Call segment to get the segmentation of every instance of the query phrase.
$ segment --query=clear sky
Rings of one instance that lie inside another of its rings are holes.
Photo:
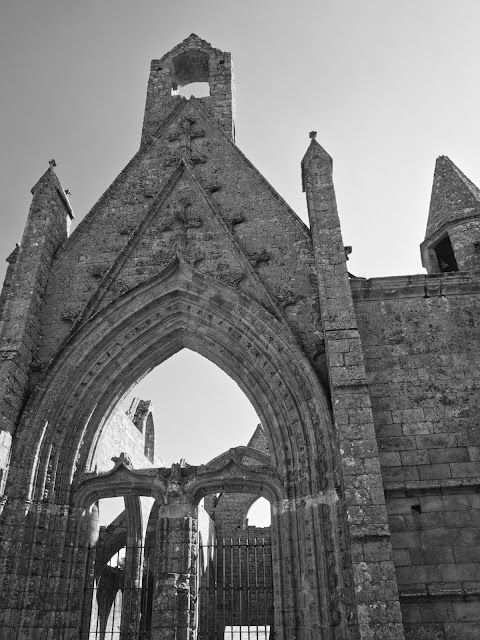
[[[354,246],[348,267],[354,274],[369,277],[422,272],[418,246],[423,239],[436,156],[447,154],[475,183],[480,184],[479,78],[480,40],[480,2],[476,0],[298,0],[81,0],[0,0],[0,214],[1,218],[0,253],[5,258],[21,238],[32,187],[54,157],[62,184],[72,192],[71,203],[79,221],[138,149],[150,60],[160,57],[192,32],[233,55],[237,90],[237,144],[306,222],[305,200],[301,190],[300,161],[308,145],[308,131],[318,130],[318,140],[334,158],[334,176],[345,244]],[[170,374],[146,390],[162,408],[173,394],[166,382],[185,388],[185,369],[196,371],[192,385],[205,384],[215,390],[212,401],[223,406],[217,429],[232,432],[232,445],[245,443],[244,434],[229,425],[233,405],[220,403],[224,393],[218,381],[181,359],[172,360]],[[251,410],[238,419],[253,431],[256,419]],[[211,413],[207,405],[203,419],[197,411],[198,430]]]

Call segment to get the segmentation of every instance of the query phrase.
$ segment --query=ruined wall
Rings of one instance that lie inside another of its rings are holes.
[[[356,326],[333,187],[331,159],[313,139],[301,167],[312,227],[310,231],[233,143],[222,122],[233,115],[233,94],[213,95],[231,71],[211,67],[231,59],[212,52],[210,63],[212,99],[177,99],[158,75],[150,82],[142,147],[68,239],[61,243],[41,288],[42,312],[35,317],[38,336],[32,347],[36,385],[27,410],[15,417],[16,441],[7,485],[5,553],[0,602],[12,638],[51,634],[58,639],[76,638],[84,620],[81,606],[86,569],[85,554],[93,529],[82,504],[73,508],[71,479],[85,470],[85,453],[96,440],[95,428],[131,385],[181,347],[193,348],[224,368],[244,389],[267,427],[279,485],[274,484],[276,621],[278,637],[291,640],[315,636],[340,640],[403,640],[403,635],[375,437],[360,341]],[[168,552],[156,554],[152,631],[153,638],[177,631],[185,636],[193,630],[196,585],[190,563],[197,524],[192,504],[160,505],[156,544]],[[97,445],[97,464],[110,469],[110,457],[120,449],[140,453],[135,443],[136,427],[116,412]],[[192,36],[175,48],[173,61],[176,81],[180,82],[177,54],[199,48],[199,67],[208,44]],[[171,494],[177,493],[182,473],[172,467]],[[171,575],[188,576],[188,580],[173,585]],[[250,529],[244,529],[245,541],[250,548]],[[52,599],[45,617],[45,595]],[[152,74],[164,73],[153,63]],[[265,491],[265,478],[255,491]]]
[[[90,469],[95,469],[99,472],[104,472],[113,468],[112,457],[124,452],[128,455],[134,468],[144,468],[152,465],[157,466],[161,466],[159,461],[156,457],[151,461],[145,454],[145,433],[142,433],[126,413],[120,407],[116,407],[104,428],[101,435],[98,440]]]
[[[478,274],[457,273],[440,276],[418,276],[352,280],[352,288],[364,352],[387,503],[397,577],[408,638],[480,638],[480,527],[480,430],[479,426],[480,404],[480,278]]]

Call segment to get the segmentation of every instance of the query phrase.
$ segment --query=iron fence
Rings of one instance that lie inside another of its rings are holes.
[[[268,537],[256,538],[249,537],[242,539],[221,539],[198,547],[196,608],[197,612],[197,640],[273,640],[273,588],[271,542]],[[110,558],[99,549],[89,549],[87,564],[89,568],[85,586],[85,601],[90,603],[86,631],[82,637],[92,640],[121,640],[134,637],[140,640],[151,640],[152,607],[154,586],[154,573],[153,569],[155,549],[151,547],[123,547]],[[132,579],[133,574],[127,565],[133,551],[140,560],[137,566],[141,567],[141,579]]]
[[[151,621],[154,580],[152,570],[154,548],[137,546],[130,548],[124,547],[119,550],[105,563],[100,550],[90,548],[87,560],[91,567],[91,575],[85,586],[85,598],[91,602],[90,624],[88,634],[88,640],[121,640],[125,637],[135,637],[139,640],[151,640]],[[129,551],[133,551],[142,558],[143,567],[141,580],[132,579],[128,574],[125,561]],[[136,632],[132,634],[132,627]]]
[[[198,618],[199,622],[198,640],[266,640],[273,639],[273,588],[271,542],[266,538],[248,538],[246,539],[223,539],[200,547],[198,576],[199,588]]]

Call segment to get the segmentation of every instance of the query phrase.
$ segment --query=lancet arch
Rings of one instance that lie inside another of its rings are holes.
[[[161,274],[117,299],[94,317],[70,339],[52,365],[51,370],[27,409],[17,440],[22,445],[16,454],[24,457],[16,467],[26,467],[30,456],[31,477],[29,491],[34,489],[35,474],[45,463],[46,452],[53,442],[59,455],[56,484],[57,499],[65,499],[76,469],[80,472],[88,467],[88,454],[105,420],[118,401],[142,376],[183,347],[188,347],[214,362],[237,382],[255,407],[270,437],[273,460],[288,477],[287,486],[297,485],[301,475],[304,493],[311,493],[313,481],[316,491],[331,482],[333,468],[332,449],[329,443],[333,436],[329,412],[323,389],[306,359],[297,348],[285,324],[243,294],[202,275],[177,259]],[[31,434],[39,432],[41,425],[46,425],[42,441]]]
[[[88,469],[89,455],[106,420],[119,401],[142,376],[183,347],[196,351],[216,364],[236,381],[254,406],[266,430],[273,463],[280,479],[280,489],[272,506],[273,522],[280,571],[275,582],[279,628],[294,629],[297,624],[293,612],[302,610],[306,594],[316,602],[304,623],[331,629],[345,613],[339,613],[344,607],[339,594],[348,578],[342,565],[342,533],[345,523],[337,491],[338,471],[334,451],[334,435],[326,396],[321,384],[286,323],[244,294],[194,270],[178,257],[161,273],[119,297],[89,320],[64,346],[25,411],[16,442],[13,469],[29,469],[29,478],[12,475],[9,490],[11,497],[40,495],[42,491],[41,482],[53,448],[56,453],[56,474],[47,500],[66,506],[72,505],[72,489]],[[316,569],[307,576],[304,569],[319,546],[324,550],[315,557]],[[208,490],[219,489],[214,483]]]

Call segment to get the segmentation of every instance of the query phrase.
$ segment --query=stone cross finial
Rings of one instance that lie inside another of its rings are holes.
[[[121,452],[118,457],[114,456],[110,459],[115,463],[115,467],[122,463],[124,465],[129,468],[132,468],[132,463],[130,458],[124,453],[126,452]]]

